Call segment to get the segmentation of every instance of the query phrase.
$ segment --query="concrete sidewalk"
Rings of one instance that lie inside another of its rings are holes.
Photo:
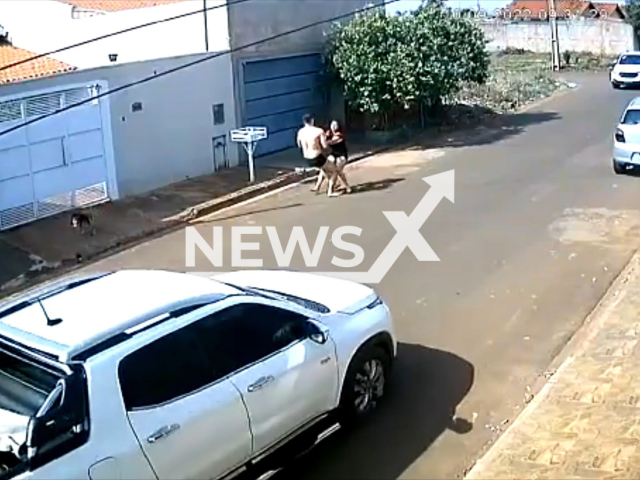
[[[636,254],[577,335],[568,355],[550,379],[513,424],[467,475],[466,479],[585,479],[606,478],[625,479],[640,478],[640,255]]]

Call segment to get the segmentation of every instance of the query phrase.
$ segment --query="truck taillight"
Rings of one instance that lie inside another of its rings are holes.
[[[615,133],[615,140],[618,142],[624,143],[625,142],[625,138],[624,133],[621,129],[617,129]]]

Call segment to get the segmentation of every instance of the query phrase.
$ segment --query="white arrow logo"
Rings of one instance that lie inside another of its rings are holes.
[[[396,233],[390,242],[367,272],[328,272],[323,274],[359,282],[376,284],[381,281],[407,246],[419,261],[441,261],[419,231],[428,218],[443,198],[447,197],[453,204],[454,200],[454,169],[443,173],[422,178],[431,187],[408,217],[405,212],[399,211],[383,212],[396,231]]]

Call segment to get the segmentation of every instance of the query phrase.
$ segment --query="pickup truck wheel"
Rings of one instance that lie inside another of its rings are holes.
[[[343,387],[339,409],[340,423],[346,427],[352,426],[366,419],[376,407],[385,394],[387,381],[390,369],[390,360],[388,354],[382,349],[376,346],[371,346],[356,354],[348,369]]]

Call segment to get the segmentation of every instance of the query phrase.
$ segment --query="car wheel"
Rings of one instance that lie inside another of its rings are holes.
[[[381,347],[372,346],[364,349],[355,356],[348,369],[343,387],[340,404],[340,423],[344,426],[352,426],[366,419],[374,411],[385,394],[390,371],[390,360],[388,355]]]
[[[612,82],[611,84],[614,90],[615,89],[620,89],[620,85],[617,84]]]
[[[626,169],[626,166],[614,160],[613,163],[613,168],[615,173],[617,174],[621,174],[625,173]]]

